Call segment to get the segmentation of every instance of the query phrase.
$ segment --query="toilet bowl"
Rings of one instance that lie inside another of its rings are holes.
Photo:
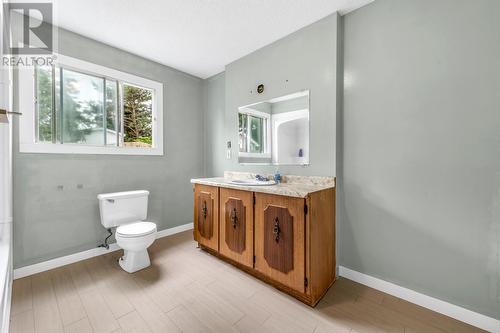
[[[119,265],[127,272],[132,273],[147,267],[151,264],[147,249],[152,244],[156,238],[157,230],[156,224],[152,222],[146,222],[148,201],[149,192],[144,190],[134,191],[100,194],[98,196],[101,221],[102,225],[111,233],[113,228],[116,227],[116,232],[115,236],[118,246],[124,250],[124,254],[119,261]]]
[[[115,236],[118,246],[124,250],[124,254],[119,261],[119,265],[127,272],[132,273],[147,267],[150,266],[150,261],[147,249],[155,240],[157,231],[156,224],[151,222],[143,222],[138,222],[122,225],[117,228]]]

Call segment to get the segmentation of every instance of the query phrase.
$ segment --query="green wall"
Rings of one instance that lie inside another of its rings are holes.
[[[500,1],[486,0],[378,0],[344,17],[344,75],[345,81],[343,119],[343,156],[341,160],[338,215],[339,264],[495,318],[500,319],[500,93]]]

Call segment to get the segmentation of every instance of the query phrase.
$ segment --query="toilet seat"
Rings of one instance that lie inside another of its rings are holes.
[[[139,221],[141,222],[136,222],[119,226],[116,230],[117,236],[125,238],[132,238],[144,236],[151,234],[156,232],[156,224],[151,222]]]

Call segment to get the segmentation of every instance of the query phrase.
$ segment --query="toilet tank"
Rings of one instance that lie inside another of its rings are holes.
[[[144,220],[147,216],[148,200],[149,192],[145,190],[139,190],[137,191],[132,191],[101,194],[98,195],[101,223],[106,228],[111,228],[125,224]]]

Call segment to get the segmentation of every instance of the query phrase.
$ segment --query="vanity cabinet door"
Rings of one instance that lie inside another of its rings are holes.
[[[253,192],[236,190],[223,188],[220,188],[220,253],[225,256],[233,260],[249,267],[253,267]]]
[[[305,214],[304,209],[305,199],[259,193],[255,193],[256,202],[255,207],[255,269],[272,279],[284,285],[300,292],[305,292]]]
[[[219,188],[197,184],[195,185],[194,204],[194,233],[195,239],[198,243],[214,250],[218,251],[219,229],[218,222],[219,192]]]

